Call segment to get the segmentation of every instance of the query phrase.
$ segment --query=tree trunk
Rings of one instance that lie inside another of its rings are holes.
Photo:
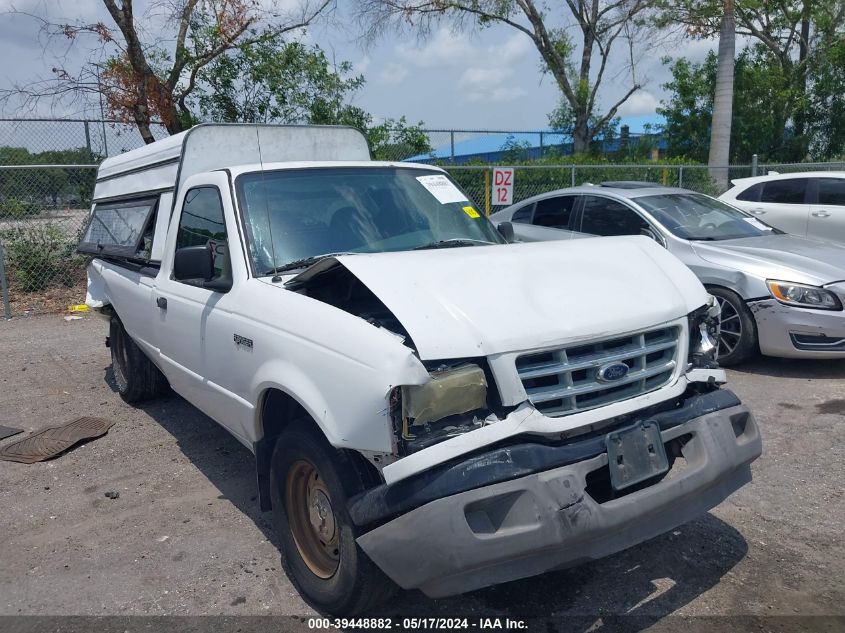
[[[730,145],[734,83],[735,33],[734,0],[723,0],[724,9],[721,23],[718,53],[718,64],[711,126],[710,147],[708,164],[710,176],[715,180],[720,193],[728,189],[729,182],[728,166],[730,161]]]
[[[573,153],[577,155],[583,154],[587,154],[589,150],[590,137],[587,114],[577,114],[573,130]]]
[[[132,110],[132,115],[135,120],[135,126],[137,127],[143,141],[148,145],[156,142],[151,129],[150,131],[150,116],[145,103],[136,103]]]

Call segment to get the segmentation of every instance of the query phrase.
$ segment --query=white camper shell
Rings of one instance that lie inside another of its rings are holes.
[[[87,303],[110,318],[110,342],[116,385],[127,402],[158,396],[169,386],[226,428],[255,454],[260,507],[272,511],[288,574],[310,601],[331,614],[364,610],[388,594],[391,587],[419,588],[430,596],[446,596],[603,556],[673,528],[714,506],[750,479],[750,464],[760,453],[760,437],[752,415],[728,389],[713,356],[718,310],[693,273],[648,237],[580,239],[561,248],[559,243],[509,244],[442,169],[429,165],[369,161],[366,139],[349,128],[206,125],[105,161],[99,170],[92,216],[79,250],[91,254]]]

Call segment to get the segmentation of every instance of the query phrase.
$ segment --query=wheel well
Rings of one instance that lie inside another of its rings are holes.
[[[260,418],[263,438],[271,447],[275,445],[276,439],[293,421],[301,419],[308,420],[318,432],[322,432],[302,405],[294,398],[288,394],[278,389],[269,389],[265,394],[262,401]]]
[[[260,411],[260,422],[263,436],[255,445],[256,464],[260,506],[262,511],[272,510],[270,490],[270,465],[274,448],[279,436],[294,422],[307,424],[314,433],[328,443],[323,432],[304,407],[293,397],[278,389],[270,389],[263,395]],[[367,486],[378,485],[381,481],[378,471],[359,452],[354,450],[336,449],[347,457]]]

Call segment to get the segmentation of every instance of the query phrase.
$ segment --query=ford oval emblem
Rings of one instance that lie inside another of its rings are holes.
[[[629,373],[629,367],[625,363],[618,362],[606,364],[600,367],[597,373],[598,380],[602,382],[614,382],[622,379]]]

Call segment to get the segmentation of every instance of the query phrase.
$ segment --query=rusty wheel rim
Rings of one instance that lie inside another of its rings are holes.
[[[310,462],[300,460],[292,464],[287,474],[285,488],[285,504],[290,530],[300,555],[312,573],[325,580],[335,574],[339,564],[339,530],[331,503],[331,497],[327,486],[317,470]]]

